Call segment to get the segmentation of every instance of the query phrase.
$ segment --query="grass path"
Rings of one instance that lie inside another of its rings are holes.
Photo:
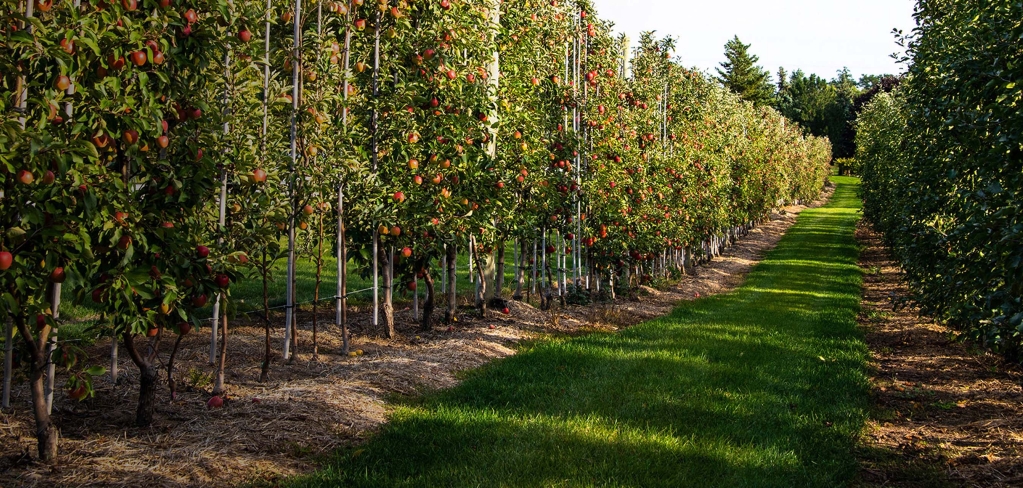
[[[866,349],[855,321],[860,302],[861,280],[853,229],[859,217],[855,178],[835,178],[840,185],[828,206],[804,211],[780,243],[734,292],[681,305],[668,316],[620,332],[538,343],[513,356],[469,373],[461,386],[408,402],[395,410],[389,424],[365,445],[343,451],[320,472],[292,481],[296,486],[411,486],[434,487],[491,486],[527,487],[544,486],[723,486],[828,487],[846,485],[858,468],[852,451],[867,410]]]

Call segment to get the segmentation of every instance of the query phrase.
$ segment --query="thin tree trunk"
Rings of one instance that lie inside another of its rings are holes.
[[[316,276],[316,280],[315,284],[312,317],[313,337],[312,335],[313,346],[312,361],[318,361],[318,304],[320,297],[320,290],[322,277],[323,257],[323,215],[319,216],[319,237]]]
[[[505,276],[505,250],[506,244],[504,240],[498,241],[498,246],[496,250],[495,277],[495,286],[494,297],[500,300],[503,296],[503,291]]]
[[[59,434],[52,422],[52,418],[46,406],[45,389],[45,373],[47,365],[47,359],[43,353],[50,327],[46,326],[40,334],[39,343],[33,342],[33,337],[23,317],[14,316],[15,325],[29,348],[31,361],[30,365],[29,378],[35,423],[35,431],[37,442],[37,448],[39,459],[45,463],[52,463],[56,461],[57,455]]]
[[[223,395],[225,391],[225,370],[227,351],[228,325],[226,306],[225,310],[222,314],[222,332],[220,347],[220,355],[215,386],[213,390],[213,395]]]
[[[174,377],[174,362],[184,336],[183,335],[179,335],[175,342],[174,346],[169,357],[167,368],[168,380],[168,387],[170,391],[171,401],[176,400],[176,383]]]
[[[155,389],[158,378],[158,371],[153,362],[158,351],[162,330],[158,333],[157,340],[151,350],[145,357],[139,353],[134,341],[134,336],[128,332],[122,333],[122,338],[125,348],[133,362],[138,368],[140,373],[139,394],[135,422],[137,427],[147,427],[153,424],[155,406]]]
[[[448,287],[447,294],[448,305],[444,320],[448,323],[452,323],[456,320],[457,302],[456,268],[457,256],[457,252],[456,247],[453,243],[448,245],[446,258],[447,262],[447,272],[448,278],[447,283]]]
[[[262,281],[263,303],[263,316],[265,336],[264,347],[264,360],[261,367],[260,382],[264,382],[268,381],[269,370],[271,362],[271,324],[269,316],[269,298],[267,270],[269,266],[266,249],[262,253]]]
[[[427,288],[427,293],[425,299],[420,327],[424,331],[428,331],[432,330],[432,319],[435,303],[435,283],[428,267],[423,274],[424,282]]]
[[[381,264],[383,268],[383,308],[382,308],[385,324],[385,335],[388,339],[392,339],[396,337],[396,333],[394,325],[393,288],[393,253],[390,248],[385,246],[381,251],[382,255]]]

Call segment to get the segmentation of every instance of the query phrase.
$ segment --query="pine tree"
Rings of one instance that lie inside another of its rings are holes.
[[[721,68],[717,69],[718,79],[724,86],[744,99],[753,103],[758,106],[772,104],[774,96],[774,90],[769,73],[761,67],[756,65],[759,60],[758,56],[752,55],[748,52],[750,45],[744,44],[736,36],[725,45],[727,62],[721,63]]]

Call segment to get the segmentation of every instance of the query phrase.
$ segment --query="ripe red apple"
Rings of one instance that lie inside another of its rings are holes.
[[[68,394],[70,398],[76,401],[80,401],[84,399],[87,395],[87,390],[86,385],[82,384],[77,387],[69,391]]]
[[[402,257],[407,258],[411,257],[412,253],[412,249],[408,247],[404,247],[402,250]]]
[[[188,334],[191,330],[191,324],[187,322],[183,322],[179,324],[178,325],[178,329],[179,335],[183,336]]]
[[[505,185],[503,181],[498,181],[500,182],[497,182],[496,186],[498,189],[502,189],[506,186]]]
[[[105,289],[103,288],[98,288],[92,292],[92,300],[96,303],[103,303],[104,299]]]
[[[407,289],[410,291],[416,291],[417,287],[417,282],[415,281],[409,281],[407,285]]]
[[[122,250],[127,250],[131,246],[132,242],[132,238],[126,235],[122,235],[118,242],[117,247]]]
[[[208,298],[205,294],[201,294],[196,296],[192,298],[192,305],[197,308],[203,307],[208,303]]]
[[[133,11],[137,10],[138,5],[137,4],[137,0],[121,0],[121,3],[124,10],[129,11]]]
[[[417,185],[421,185],[423,182],[423,178],[419,175],[415,175],[413,178],[413,182]]]
[[[399,203],[403,203],[405,200],[405,196],[403,192],[398,191],[394,193],[393,197],[394,201],[398,202]]]
[[[266,181],[267,175],[266,171],[260,168],[258,168],[253,171],[253,180],[257,183],[262,183]]]
[[[390,235],[395,236],[395,237],[400,236],[401,232],[401,228],[397,226],[395,226],[390,229]]]
[[[188,9],[183,15],[184,19],[190,24],[195,23],[197,20],[197,16],[196,12],[192,9]]]
[[[245,43],[251,42],[250,41],[252,36],[251,32],[246,29],[242,29],[238,34],[238,39]]]
[[[307,215],[311,215],[314,213],[314,209],[312,206],[307,204],[303,208],[303,213]]]
[[[200,245],[196,247],[196,252],[199,257],[199,258],[203,259],[208,257],[210,253],[210,251],[208,247],[201,245]]]
[[[55,175],[52,170],[47,170],[44,174],[43,178],[42,179],[42,183],[46,185],[52,184],[55,180]]]
[[[414,159],[410,159],[409,164],[408,162],[408,167],[413,170],[417,169],[419,167],[419,163],[418,160]]]
[[[441,0],[440,5],[444,10],[446,10],[450,9],[451,5],[450,1],[448,0]]]
[[[30,172],[26,170],[22,169],[17,174],[17,180],[21,183],[25,185],[31,185],[34,181],[34,175]]]
[[[228,276],[224,274],[218,274],[215,279],[215,284],[220,288],[226,288],[230,285],[230,280]]]
[[[0,271],[4,271],[8,269],[12,266],[13,260],[13,256],[10,252],[6,251],[0,251]]]
[[[119,57],[116,57],[112,54],[108,56],[107,64],[109,68],[113,70],[119,70],[123,68],[125,64],[125,60],[123,56]]]
[[[367,24],[367,20],[365,19],[359,19],[355,21],[355,26],[356,30],[361,31],[362,31],[366,28]]]
[[[169,145],[169,138],[165,135],[161,135],[156,139],[156,143],[159,148],[167,148]]]
[[[132,145],[138,142],[139,138],[139,135],[137,131],[133,129],[129,129],[122,134],[122,140],[127,144]]]
[[[510,310],[508,307],[504,307],[503,309],[502,307],[502,313],[508,315],[510,314]]]
[[[168,8],[171,4],[171,0],[159,0],[159,6],[162,8]]]
[[[408,143],[415,144],[419,142],[420,138],[419,134],[415,132],[411,133],[407,136]]]
[[[212,396],[208,401],[206,405],[208,409],[218,409],[224,407],[224,399],[219,396]]]
[[[145,65],[147,61],[147,55],[145,51],[139,50],[140,51],[135,51],[130,54],[130,58],[132,63],[138,67],[141,67]]]
[[[454,69],[447,71],[446,76],[447,76],[449,80],[455,80],[457,77],[457,73]]]
[[[45,315],[41,314],[38,314],[36,318],[36,325],[37,329],[41,330],[45,328],[47,324],[47,320]]]

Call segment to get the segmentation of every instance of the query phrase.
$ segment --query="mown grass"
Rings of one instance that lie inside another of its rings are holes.
[[[294,486],[509,486],[617,486],[828,487],[846,485],[857,473],[854,446],[868,409],[867,350],[855,322],[860,303],[861,273],[857,266],[858,248],[853,236],[857,215],[856,178],[834,178],[840,185],[829,206],[805,211],[779,244],[735,292],[684,304],[668,316],[616,333],[541,342],[515,356],[470,372],[461,385],[396,407],[383,431],[363,445],[342,450],[319,472],[289,481]]]

